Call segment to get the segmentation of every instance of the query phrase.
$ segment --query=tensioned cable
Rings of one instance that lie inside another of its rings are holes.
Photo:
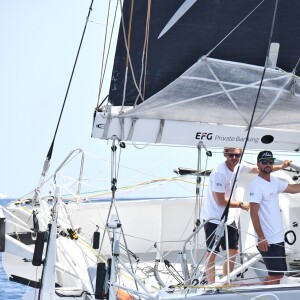
[[[46,173],[48,169],[49,163],[52,157],[53,150],[56,137],[60,123],[64,109],[67,98],[71,84],[78,59],[84,37],[92,8],[94,0],[92,0],[89,9],[84,28],[75,60],[73,67],[68,85],[64,99],[60,114],[52,141],[49,149],[47,155],[44,165],[44,167],[41,179],[38,187],[37,190],[39,190],[41,185],[42,185],[45,177]],[[39,290],[38,299],[40,299],[42,286],[44,269],[44,263],[43,265],[42,272],[41,285]],[[47,256],[50,234],[47,239],[47,248],[45,258],[45,260],[47,260]]]
[[[104,40],[104,44],[102,56],[101,65],[100,78],[99,89],[98,96],[97,107],[98,107],[100,95],[100,91],[102,90],[103,78],[104,62],[104,58],[106,47],[107,37],[108,27],[108,23],[110,12],[110,10],[111,0],[110,0],[108,6],[108,11],[106,20],[105,33]]]
[[[132,78],[135,86],[142,100],[144,100],[143,96],[137,84],[133,68],[130,55],[130,38],[129,41],[126,37],[126,33],[124,21],[123,11],[123,7],[121,1],[122,0],[120,0],[121,14],[121,18],[123,30],[124,38],[124,42],[126,49],[127,53],[126,62],[126,70],[124,82],[123,97],[122,103],[121,110],[122,111],[125,104],[126,89],[127,81],[128,67],[129,65],[132,74]],[[128,37],[130,37],[131,33],[131,23],[129,29],[128,33]],[[132,0],[131,13],[132,16],[134,0]]]
[[[131,0],[130,18],[129,22],[129,26],[127,38],[127,49],[128,51],[126,59],[126,67],[128,67],[129,61],[129,57],[131,42],[131,36],[132,26],[133,14],[134,0]]]
[[[109,223],[109,219],[111,216],[111,212],[113,207],[114,207],[118,218],[119,221],[120,219],[119,214],[116,205],[116,198],[117,182],[119,169],[121,153],[120,149],[118,162],[117,164],[116,158],[116,154],[117,148],[115,144],[116,140],[114,138],[111,148],[111,181],[112,185],[111,189],[112,193],[112,196],[106,223],[107,224]],[[122,226],[120,226],[121,235],[122,235],[124,243],[125,248],[130,265],[132,272],[134,272],[132,263],[129,252],[129,249],[127,245],[127,241]],[[101,250],[103,245],[105,232],[108,234],[110,241],[111,239],[108,232],[107,228],[106,228],[102,239],[97,258],[97,260],[99,259]],[[135,280],[135,284],[137,291],[138,289],[138,285],[136,281]]]
[[[106,45],[107,36],[108,28],[108,24],[110,8],[111,1],[109,1],[109,5],[108,10],[106,25],[105,34],[104,45],[102,58],[102,62],[100,75],[100,79],[98,95],[97,102],[97,109],[99,106],[100,96],[102,89],[104,79],[110,51],[113,34],[113,30],[115,25],[117,9],[118,7],[118,3],[120,2],[117,2],[115,10],[113,22],[112,26],[112,30],[110,35],[110,39],[107,52],[106,58],[104,64],[104,60]],[[106,100],[106,99],[108,96],[103,99]],[[100,105],[101,106],[102,102]]]
[[[278,0],[275,0],[275,4],[273,16],[271,29],[269,39],[267,52],[266,57],[265,64],[261,79],[256,98],[249,125],[244,145],[242,151],[240,160],[238,166],[237,170],[235,174],[231,190],[230,196],[227,203],[226,207],[222,215],[221,220],[225,220],[226,223],[228,215],[231,199],[233,194],[234,188],[236,182],[240,167],[244,152],[245,151],[248,140],[252,126],[253,121],[260,93],[267,68],[268,68],[269,54],[272,40],[277,11],[278,5]]]
[[[148,28],[147,29],[148,38],[147,39],[146,53],[145,66],[145,74],[144,78],[143,95],[145,99],[146,85],[146,74],[148,59],[148,49],[149,41],[150,25],[150,14],[151,4],[151,0],[149,0],[148,4],[149,18],[148,22],[147,23]]]
[[[50,164],[50,159],[51,161],[55,141],[58,130],[62,116],[66,102],[69,91],[73,77],[74,72],[76,67],[83,40],[89,19],[93,4],[94,0],[92,0],[89,9],[88,16],[87,16],[84,28],[80,42],[77,53],[76,57],[71,74],[66,92],[61,110],[53,138],[44,163],[43,168],[39,182],[37,187],[34,192],[33,201],[33,205],[40,201],[39,200],[40,194],[40,190],[44,183],[46,174],[48,171]]]
[[[206,56],[210,56],[211,53],[231,35],[246,19],[248,19],[249,16],[256,11],[256,9],[266,0],[262,0],[252,11],[237,24],[223,39],[214,47],[208,52]]]
[[[92,0],[89,9],[88,16],[87,16],[84,28],[82,35],[77,53],[73,67],[68,85],[61,110],[59,118],[57,124],[53,139],[47,155],[47,160],[50,161],[52,156],[54,145],[54,144],[59,126],[67,98],[71,84],[76,66],[84,37],[86,31],[87,25],[89,21],[90,13],[91,13],[94,0]]]
[[[151,0],[148,0],[147,13],[145,31],[145,36],[143,48],[142,59],[141,68],[141,72],[139,86],[140,91],[143,93],[143,97],[145,97],[146,77],[147,62],[148,52],[149,34],[150,14],[151,4]],[[141,95],[137,95],[135,102],[133,106],[136,106],[138,100],[140,96]],[[143,83],[143,90],[142,87],[142,81]]]

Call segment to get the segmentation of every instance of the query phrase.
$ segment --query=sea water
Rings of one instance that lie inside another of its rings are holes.
[[[3,300],[20,300],[22,299],[22,295],[27,291],[33,290],[32,289],[32,288],[13,282],[9,281],[9,280],[3,268],[2,263],[2,255],[0,252],[0,299]],[[6,206],[5,205],[10,202],[10,199],[1,199],[0,201],[0,205]]]
[[[5,272],[2,265],[2,255],[0,255],[0,299],[3,300],[20,300],[22,299],[22,295],[27,291],[32,288],[22,285],[9,281]]]

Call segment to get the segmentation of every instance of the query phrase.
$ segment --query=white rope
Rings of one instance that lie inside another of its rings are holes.
[[[132,64],[127,40],[125,27],[124,20],[123,9],[122,5],[122,1],[120,0],[121,14],[122,25],[124,37],[124,40],[127,53],[128,59],[129,64],[132,75],[132,78],[135,86],[142,100],[144,100],[141,92],[136,81],[136,80]],[[124,82],[124,84],[123,99],[121,109],[121,113],[123,110],[123,108],[125,104],[126,89],[127,81],[127,75]],[[126,72],[127,74],[127,71]]]
[[[139,89],[142,91],[143,90],[143,96],[145,96],[146,78],[147,63],[148,53],[149,36],[150,24],[150,18],[151,4],[151,0],[148,0],[148,5],[146,22],[145,31],[145,38],[144,47],[142,55],[141,72],[139,85]],[[136,98],[134,105],[135,107],[139,98],[139,94]],[[142,88],[142,80],[144,76],[144,82],[143,89]],[[145,77],[144,75],[145,73]]]

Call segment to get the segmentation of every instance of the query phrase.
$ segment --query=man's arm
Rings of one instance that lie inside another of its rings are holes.
[[[253,226],[258,237],[258,247],[261,251],[265,252],[268,250],[268,246],[269,246],[267,241],[262,230],[258,213],[260,206],[260,204],[251,202],[250,205],[250,214],[253,225]]]
[[[281,170],[288,167],[289,165],[292,161],[288,160],[284,160],[282,164],[276,165],[273,166],[273,172],[276,171]],[[257,166],[253,166],[253,167],[250,171],[249,173],[256,174],[258,174],[258,168]]]
[[[276,171],[281,170],[288,167],[289,165],[292,161],[290,160],[284,160],[282,164],[276,165],[273,166],[273,171]]]
[[[214,198],[218,205],[222,206],[226,206],[228,202],[228,199],[225,198],[225,193],[215,192],[213,192]],[[248,211],[249,207],[249,203],[247,202],[242,202],[231,200],[230,203],[230,207],[233,208],[240,208]]]
[[[295,193],[299,193],[300,191],[300,184],[288,184],[287,188],[282,192],[286,193],[290,193],[294,194]]]

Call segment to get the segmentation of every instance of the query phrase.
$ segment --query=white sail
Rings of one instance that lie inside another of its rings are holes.
[[[197,145],[199,141],[203,141],[207,147],[226,146],[230,145],[240,147],[245,143],[253,111],[254,115],[247,146],[250,149],[260,149],[265,148],[276,149],[295,150],[299,148],[298,142],[300,130],[300,93],[299,78],[294,75],[277,69],[267,68],[265,74],[263,67],[218,60],[204,57],[168,86],[138,106],[119,112],[117,107],[114,111],[103,111],[97,112],[94,122],[93,131],[93,137],[108,139],[114,136],[120,140],[185,145]],[[257,105],[255,106],[258,97]]]

